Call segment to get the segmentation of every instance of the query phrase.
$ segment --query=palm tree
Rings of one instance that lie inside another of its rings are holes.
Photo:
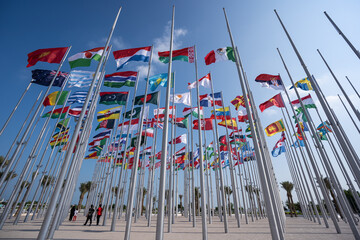
[[[292,183],[288,181],[285,181],[280,183],[283,189],[284,188],[286,190],[289,204],[290,216],[293,217],[293,213],[294,213],[295,217],[297,217],[296,211],[294,207],[294,204],[291,191],[292,191],[294,186],[293,183]]]
[[[199,200],[201,197],[201,193],[199,191],[199,187],[195,187],[195,203],[196,215],[198,216],[200,214],[199,209]]]
[[[183,208],[182,201],[183,195],[179,194],[180,202],[180,209],[183,216]]]
[[[323,180],[326,187],[329,191],[331,196],[333,199],[334,206],[336,210],[339,214],[342,219],[343,217],[341,211],[340,211],[338,203],[333,190],[331,184],[331,183],[328,177],[325,177]]]
[[[1,167],[4,162],[5,160],[5,157],[1,155],[0,158],[0,165]],[[8,165],[9,161],[7,159],[4,165],[4,167]]]
[[[90,190],[91,186],[91,181],[89,181],[85,183],[81,183],[79,188],[80,194],[79,202],[78,204],[78,208],[79,212],[80,212],[82,205],[83,199],[86,193]]]
[[[28,188],[29,184],[29,182],[27,181],[23,181],[21,184],[19,193],[18,194],[15,201],[14,202],[12,206],[11,214],[12,212],[13,214],[15,207],[16,209],[16,207],[21,196],[22,191],[24,188]],[[16,216],[18,212],[14,214],[16,215],[14,216]],[[18,211],[21,209],[16,210]]]
[[[229,186],[224,186],[224,191],[226,196],[227,194],[228,200],[228,206],[229,212],[229,216],[231,216],[231,207],[230,196],[232,193],[233,192]]]
[[[44,175],[41,182],[41,186],[43,187],[47,187],[54,182],[54,178],[53,177],[48,175]]]
[[[143,206],[145,197],[147,192],[147,190],[144,186],[143,188],[143,192],[141,206],[142,206],[141,211],[141,215],[142,217],[145,207]]]

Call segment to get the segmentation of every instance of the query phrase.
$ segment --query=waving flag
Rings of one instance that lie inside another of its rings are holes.
[[[151,103],[155,105],[157,105],[158,97],[158,93],[160,92],[152,92],[154,93],[147,94],[146,103]],[[133,104],[138,105],[143,105],[145,100],[145,95],[139,95],[141,96],[136,96],[135,99],[135,103]]]
[[[194,47],[187,47],[189,48],[185,48],[178,50],[173,50],[172,53],[172,61],[177,61],[175,60],[183,61],[191,63],[195,62],[194,61]],[[170,58],[170,53],[169,51],[166,51],[162,52],[158,52],[159,60],[164,63],[168,63]]]
[[[81,113],[83,106],[78,106],[71,108],[69,111],[69,115],[75,117],[79,117]],[[89,111],[86,111],[86,115],[88,112]],[[88,107],[89,109],[89,106]]]
[[[127,132],[127,128],[128,128],[130,124],[130,131],[132,131],[137,130],[139,122],[139,119],[132,119],[131,124],[130,121],[127,121],[118,125],[119,130],[121,127],[122,126],[123,126],[123,130],[121,131],[126,132]]]
[[[63,108],[56,109],[53,111],[49,111],[51,112],[45,113],[42,117],[42,118],[49,117],[50,117],[51,114],[51,118],[54,119],[58,118],[63,119],[65,117],[67,110],[68,112],[69,107],[65,107]]]
[[[100,100],[99,104],[111,105],[116,104],[121,105],[125,105],[127,101],[128,93],[129,92],[100,92]]]
[[[67,128],[70,118],[65,118],[67,119],[62,120],[59,122],[58,123],[56,126],[55,132],[61,131]]]
[[[186,105],[191,106],[191,101],[190,101],[191,99],[190,92],[186,92],[182,94],[180,94],[170,95],[170,102],[178,103],[182,103]]]
[[[189,108],[185,107],[183,110],[183,113],[184,117],[188,117],[191,113],[194,117],[199,118],[199,114],[198,107]],[[200,107],[200,116],[202,119],[204,115],[203,111],[203,107]]]
[[[213,98],[213,94],[209,94],[201,95],[199,96],[200,100],[200,106],[208,107],[213,106],[213,105],[215,101],[215,105],[220,106],[222,106],[221,95],[221,94],[219,91],[218,93],[214,93],[214,97]]]
[[[160,121],[164,121],[165,115],[165,108],[160,108],[158,109],[154,109],[154,117],[155,119],[159,118]],[[175,116],[176,112],[176,106],[172,107],[174,106],[169,106],[169,110],[168,115],[169,113],[169,118],[173,118]]]
[[[285,140],[286,140],[284,132],[283,131],[280,139],[276,144],[273,149],[272,152],[271,151],[273,157],[277,157],[278,156],[282,153],[286,151],[285,148]]]
[[[205,119],[201,119],[201,123],[200,121],[201,126],[201,130],[211,130],[213,129],[213,125],[212,120],[211,118],[207,118]],[[198,130],[199,128],[199,120],[194,120],[193,123],[194,124],[193,127],[194,130]]]
[[[130,119],[131,118],[133,119],[138,118],[140,117],[141,109],[143,108],[139,107],[135,107],[134,109],[133,107],[133,111],[130,110],[123,114],[124,118]]]
[[[224,127],[228,126],[226,127],[229,129],[235,129],[236,131],[237,127],[237,124],[235,119],[233,117],[232,119],[224,120],[221,122],[217,124]]]
[[[94,77],[94,72],[84,71],[76,70],[74,70],[70,72],[70,77],[68,81],[68,86],[69,88],[74,87],[80,87],[78,88],[88,87],[90,86]]]
[[[246,109],[241,109],[243,110],[240,110],[236,113],[238,113],[238,118],[239,122],[245,122],[249,120],[248,117]]]
[[[230,118],[230,108],[228,107],[223,108],[215,109],[215,116],[214,115],[213,110],[210,112],[212,113],[211,118],[214,119],[215,117],[216,115],[216,119],[220,119],[221,120],[225,118],[228,119]]]
[[[102,128],[113,129],[114,128],[115,120],[116,119],[107,119],[102,121],[101,121],[98,125],[95,130],[99,130],[97,129]]]
[[[195,88],[198,81],[200,87],[201,86],[202,86],[206,88],[211,88],[211,76],[209,72],[208,74],[197,81],[194,82],[190,84],[189,82],[188,84],[188,88],[189,90]]]
[[[284,90],[284,88],[280,75],[275,75],[263,74],[259,74],[255,79],[255,81],[261,83],[262,86],[264,87],[271,88],[277,90]]]
[[[28,63],[27,67],[29,67],[33,66],[39,61],[51,63],[60,63],[63,57],[68,49],[68,47],[65,47],[61,48],[55,48],[39,49],[28,54]]]
[[[106,130],[98,134],[93,137],[94,139],[99,138],[104,138],[102,137],[109,138],[110,138],[111,129],[107,130]]]
[[[223,48],[218,48],[217,50],[213,50],[205,56],[205,64],[208,65],[217,62],[230,60],[234,62],[236,61],[234,51],[232,47],[225,47]]]
[[[64,91],[60,93],[59,91],[56,91],[48,95],[45,99],[43,103],[44,106],[54,106],[57,100],[57,105],[62,105],[64,104],[68,94],[68,91]]]
[[[180,150],[175,153],[175,156],[185,156],[186,152],[186,148],[184,145],[184,147],[180,149]]]
[[[296,87],[301,89],[305,91],[313,90],[311,83],[308,79],[309,78],[306,78],[302,79],[298,81],[294,84],[295,86]],[[294,88],[294,86],[291,86],[290,89]]]
[[[235,107],[236,110],[238,110],[240,106],[247,107],[245,106],[244,97],[242,96],[236,96],[235,99],[234,98],[231,102]]]
[[[33,83],[44,86],[49,86],[55,75],[57,71],[53,70],[46,70],[34,69],[36,70],[32,70],[32,78],[31,83]],[[52,86],[61,87],[62,87],[63,83],[68,75],[68,73],[62,72],[59,71],[58,75],[56,77]]]
[[[122,50],[114,51],[113,53],[116,63],[117,67],[117,71],[118,70],[122,68],[130,62],[132,61],[136,61],[149,62],[150,55],[151,51],[151,45],[147,47],[135,48]]]
[[[329,132],[332,132],[332,130],[330,126],[330,124],[326,119],[326,121],[320,124],[317,128],[317,130],[323,133],[324,135]]]
[[[168,77],[168,73],[161,73],[163,74],[158,74],[151,77],[149,77],[149,81],[150,89],[151,91],[155,91],[159,85],[163,87],[167,87]],[[144,79],[147,80],[147,78]],[[173,80],[173,77],[172,78]]]
[[[176,118],[175,121],[175,125],[180,128],[187,128],[188,126],[188,118]]]
[[[70,68],[81,67],[87,67],[91,65],[91,61],[92,59],[98,61],[100,61],[102,55],[104,51],[104,47],[98,47],[100,48],[96,48],[78,53],[68,58],[69,64],[70,64]]]
[[[285,129],[282,119],[280,120],[275,122],[269,125],[265,128],[265,133],[266,131],[267,136],[272,136],[279,132],[281,132],[285,131]]]
[[[285,107],[285,105],[283,101],[280,93],[276,95],[267,101],[265,102],[260,104],[259,107],[262,113],[265,109],[266,109],[272,106],[275,106],[281,108],[281,107]]]
[[[137,72],[131,71],[127,71],[123,72],[117,72],[110,74],[105,75],[104,82],[104,86],[115,88],[119,88],[125,86],[130,87],[134,87],[137,79]]]
[[[301,98],[301,100],[303,103],[305,108],[307,109],[312,108],[316,108],[316,106],[310,94],[307,95]],[[304,112],[302,108],[299,100],[297,99],[291,102],[291,103],[294,107],[297,112],[301,112],[302,113]]]
[[[169,142],[170,145],[172,141],[173,145],[174,144],[182,143],[187,144],[187,134],[183,134],[178,137]]]
[[[68,102],[70,104],[77,103],[84,104],[88,93],[87,91],[77,91],[75,92],[69,97]]]
[[[118,119],[119,117],[121,107],[115,107],[113,108],[112,108],[104,110],[98,112],[97,117],[97,121],[100,122],[107,119]]]

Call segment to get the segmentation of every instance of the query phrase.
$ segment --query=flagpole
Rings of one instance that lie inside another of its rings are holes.
[[[327,192],[323,184],[323,181],[317,169],[314,158],[311,154],[310,148],[307,141],[306,142],[304,138],[304,144],[307,152],[317,180],[324,198],[327,206],[331,206],[331,203],[328,197]],[[277,49],[285,68],[286,69],[289,76],[289,78],[293,86],[297,96],[303,109],[307,119],[310,119],[308,115],[307,109],[305,108],[297,89],[295,86],[291,76],[280,53],[279,49]],[[339,226],[334,212],[333,211],[332,207],[329,207],[330,215],[336,229],[337,233],[341,233],[341,230]],[[312,125],[310,125],[310,128],[312,132],[313,136],[316,136],[316,131],[314,130]],[[307,165],[306,161],[304,161],[306,167],[308,172],[310,172],[309,167]],[[301,127],[300,128],[301,133],[305,138],[305,135]],[[318,146],[320,146],[318,138],[314,138],[317,140],[316,142]],[[288,99],[291,105],[291,102],[288,96]],[[325,217],[323,218],[325,223],[326,225]],[[298,119],[296,118],[297,123],[299,123]],[[292,105],[290,109],[293,109]],[[324,158],[323,154],[322,154],[322,158]],[[354,233],[354,235],[357,231],[357,229]],[[312,184],[314,183],[311,180]],[[320,198],[318,201],[319,201],[320,204]],[[299,141],[299,145],[300,147],[300,143]],[[294,110],[293,113],[295,113]],[[315,194],[316,196],[316,191]]]
[[[217,120],[216,115],[215,102],[213,105],[214,118],[215,126],[215,130],[214,137],[216,138],[217,148],[217,153],[215,157],[214,158],[218,165],[219,172],[220,178],[220,188],[222,204],[218,202],[219,207],[217,208],[221,209],[221,204],[223,207],[222,212],[224,220],[224,232],[228,234],[228,221],[226,211],[226,203],[224,187],[224,181],[223,170],[221,166],[220,153],[220,149],[219,138]],[[213,83],[211,79],[211,91],[214,98],[214,96]],[[222,101],[222,105],[224,108],[224,105]],[[227,206],[230,207],[232,206]]]
[[[162,150],[161,163],[160,176],[158,204],[158,210],[156,230],[156,240],[162,240],[164,236],[164,206],[165,194],[166,172],[166,163],[168,138],[169,112],[169,104],[170,92],[171,84],[167,84],[166,94],[165,111],[165,115],[163,131]],[[172,13],[172,22],[171,27],[170,46],[169,57],[168,72],[168,76],[171,76],[172,70],[173,42],[174,20],[175,10],[175,6],[173,6]]]
[[[345,76],[349,83],[352,87],[355,92],[359,98],[360,100],[360,95],[349,79],[347,76]]]
[[[208,210],[209,224],[212,224],[211,209],[210,193],[209,184],[208,167],[208,162],[209,160],[207,158],[207,145],[206,141],[205,126],[204,129],[203,133],[204,143],[205,150],[204,161],[206,166],[205,169],[206,184],[207,202]],[[202,125],[200,122],[200,127],[202,127]],[[206,208],[205,209],[206,211]]]
[[[129,215],[127,216],[128,218],[126,224],[124,239],[125,240],[129,240],[130,238],[132,219],[132,213],[133,203],[135,191],[137,176],[137,171],[138,165],[139,155],[141,144],[143,126],[145,107],[146,109],[147,96],[149,81],[149,77],[151,68],[151,64],[153,52],[153,47],[152,45],[149,61],[148,69],[147,78],[144,97],[143,110],[141,113],[141,115],[139,123],[139,137],[136,143],[136,150],[134,158],[133,168],[132,172],[133,172],[132,186],[129,190],[129,198],[128,207],[127,205]]]
[[[346,111],[353,123],[358,132],[360,133],[360,129],[359,129],[350,113],[347,108],[340,96],[338,93],[338,98],[339,98],[342,104]]]
[[[260,177],[264,191],[264,196],[266,205],[267,215],[268,216],[271,233],[273,239],[284,239],[282,229],[278,228],[277,224],[277,218],[275,208],[273,205],[271,197],[272,191],[270,182],[268,182],[265,166],[265,159],[262,158],[261,150],[258,145],[254,145],[255,147],[256,157],[259,162],[258,166],[259,174],[260,172]],[[245,104],[249,118],[250,127],[254,142],[258,142],[257,136],[255,132],[255,128],[254,123],[252,118],[249,104],[246,97],[246,90],[241,73],[239,63],[238,55],[235,54],[237,68],[240,82],[243,93],[245,100]],[[230,38],[234,52],[235,50],[235,45],[232,36],[229,24],[227,20],[225,9],[223,9]]]
[[[317,51],[321,57],[327,67],[334,79],[341,91],[347,100],[351,108],[355,114],[358,119],[359,121],[360,119],[360,114],[358,110],[355,107],[345,91],[334,74],[330,67],[319,50],[318,48]]]
[[[0,131],[0,136],[1,136],[11,119],[13,115],[17,109],[25,95],[30,88],[30,87],[32,83],[31,81],[30,81],[27,87],[23,93],[18,101],[18,102],[10,114],[8,118]]]
[[[193,134],[193,130],[192,126],[193,122],[192,120],[193,112],[192,101],[191,94],[191,90],[189,90],[190,96],[190,113],[190,124],[191,142],[191,165],[192,163],[191,169],[192,169],[191,173],[192,185],[192,195],[191,193],[192,199],[192,207],[193,223],[193,227],[196,227],[196,219],[195,192],[195,176],[194,169],[195,171],[194,156],[194,151],[193,147],[194,145]],[[198,109],[198,118],[201,114],[201,111],[202,110]],[[189,166],[190,168],[190,165]]]
[[[63,181],[65,177],[66,171],[70,163],[72,152],[74,148],[76,143],[77,137],[79,133],[83,118],[84,118],[90,98],[90,94],[93,90],[95,86],[95,83],[98,77],[100,69],[105,57],[103,53],[93,78],[89,91],[89,93],[87,96],[77,123],[70,143],[64,159],[62,169],[59,174],[57,182],[50,202],[44,220],[37,238],[39,240],[44,240],[46,237],[52,216],[54,212],[61,189]],[[104,48],[104,53],[107,49],[117,22],[117,20],[121,11],[121,7],[120,7],[114,22],[110,33]]]
[[[326,16],[335,29],[339,34],[340,35],[341,35],[346,42],[353,51],[358,58],[360,59],[360,54],[359,52],[348,39],[338,27],[335,23],[326,12],[325,10],[324,12],[325,16]]]

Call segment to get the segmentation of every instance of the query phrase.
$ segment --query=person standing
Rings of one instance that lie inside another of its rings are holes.
[[[74,213],[73,221],[76,221],[78,213],[78,212],[77,208]]]
[[[102,204],[99,204],[99,207],[97,209],[97,224],[95,225],[99,225],[100,217],[101,217],[103,208],[102,209]]]
[[[70,211],[69,221],[72,221],[74,214],[76,209],[75,206],[72,206],[72,207]]]
[[[90,221],[89,227],[90,225],[91,227],[93,214],[95,211],[94,207],[92,204],[90,208],[89,208],[86,220],[87,221],[83,224],[86,225],[88,221],[89,219]]]

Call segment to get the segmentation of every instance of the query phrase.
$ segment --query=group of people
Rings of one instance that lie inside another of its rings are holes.
[[[89,227],[90,225],[91,227],[93,215],[95,211],[94,207],[95,206],[91,205],[86,216],[86,222],[83,224],[86,225],[87,225],[88,221],[90,221]],[[76,221],[77,216],[78,214],[78,210],[76,206],[73,206],[70,211],[69,221]],[[100,218],[102,215],[103,207],[102,209],[102,204],[99,204],[99,206],[96,210],[97,224],[95,225],[99,225]]]

